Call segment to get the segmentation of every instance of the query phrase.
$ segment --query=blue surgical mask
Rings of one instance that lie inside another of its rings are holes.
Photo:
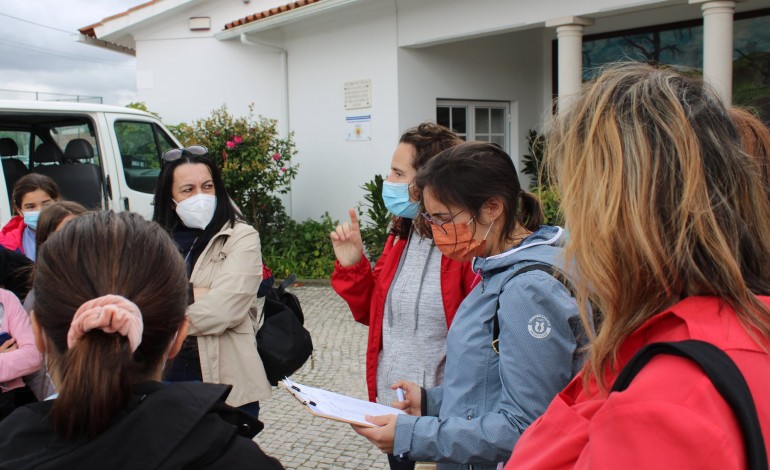
[[[419,202],[410,201],[409,194],[409,185],[405,183],[395,183],[384,181],[383,184],[382,196],[384,204],[391,213],[398,217],[413,219],[419,214]]]
[[[23,217],[25,225],[29,227],[30,229],[35,230],[37,227],[40,211],[23,211]]]

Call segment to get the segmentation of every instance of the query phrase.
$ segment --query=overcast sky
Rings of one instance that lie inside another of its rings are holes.
[[[135,100],[135,59],[131,56],[76,42],[73,36],[79,28],[93,24],[108,16],[124,11],[148,0],[0,0],[0,89],[98,96],[102,96],[105,104],[124,105]],[[34,99],[34,94],[22,94],[0,90],[0,99]]]

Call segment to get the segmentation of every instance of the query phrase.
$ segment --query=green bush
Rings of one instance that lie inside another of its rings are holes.
[[[544,213],[545,223],[547,225],[555,225],[564,226],[564,221],[560,208],[560,199],[559,195],[554,188],[546,186],[533,189],[531,192],[539,198]]]
[[[376,262],[382,254],[389,232],[388,230],[391,219],[391,215],[385,206],[382,198],[383,182],[383,177],[380,175],[375,175],[374,179],[365,183],[360,187],[366,191],[364,198],[366,202],[358,204],[357,209],[360,219],[365,214],[367,217],[366,222],[361,223],[361,237],[365,250],[370,261]]]
[[[527,137],[527,141],[530,154],[523,156],[523,160],[524,166],[522,172],[533,177],[529,188],[534,188],[541,184],[546,185],[550,183],[549,175],[547,171],[547,167],[544,164],[544,136],[534,130],[530,130]]]
[[[138,110],[146,112],[156,117],[157,119],[162,120],[160,115],[159,114],[149,110],[145,102],[132,102],[128,104],[125,107]]]
[[[543,211],[546,225],[556,225],[563,226],[564,221],[560,208],[560,198],[555,188],[550,185],[551,181],[547,166],[544,164],[545,140],[543,135],[534,130],[530,130],[527,138],[530,154],[523,157],[524,167],[521,171],[533,177],[530,186],[530,191],[539,198]]]
[[[262,255],[277,278],[284,278],[295,272],[299,278],[329,279],[334,268],[335,257],[329,235],[338,225],[338,221],[332,220],[329,214],[325,212],[320,221],[309,219],[303,222],[297,222],[287,217],[282,233],[268,243],[262,242]]]

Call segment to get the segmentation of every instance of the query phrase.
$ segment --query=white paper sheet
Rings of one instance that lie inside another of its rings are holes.
[[[366,415],[373,416],[395,414],[406,414],[401,410],[383,405],[312,387],[294,382],[287,378],[281,381],[285,388],[301,402],[306,405],[313,414],[354,424],[371,427],[377,426],[365,420]]]

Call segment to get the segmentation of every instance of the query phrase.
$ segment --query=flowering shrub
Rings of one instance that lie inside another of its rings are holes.
[[[240,208],[247,221],[259,229],[263,245],[271,243],[281,232],[289,219],[278,195],[288,193],[291,180],[297,175],[298,165],[290,163],[296,152],[291,134],[285,139],[279,139],[275,120],[254,116],[252,104],[248,116],[237,118],[228,113],[226,106],[213,110],[209,117],[194,121],[191,125],[181,124],[170,128],[185,146],[196,144],[206,146],[220,169],[229,194]]]

